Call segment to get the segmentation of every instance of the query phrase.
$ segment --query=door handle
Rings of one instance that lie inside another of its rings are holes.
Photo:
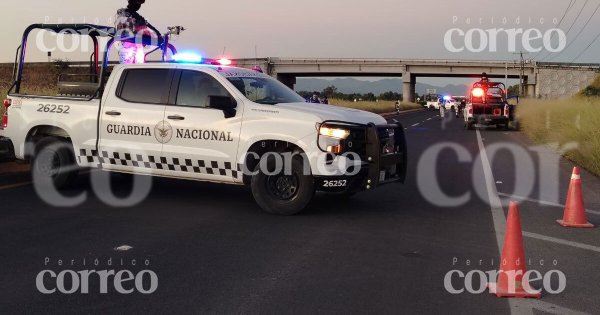
[[[185,120],[185,117],[179,116],[180,115],[176,115],[172,116],[168,116],[167,118],[171,120],[176,120],[180,121]]]
[[[108,111],[104,114],[111,116],[120,116],[121,114],[120,112],[114,111]]]

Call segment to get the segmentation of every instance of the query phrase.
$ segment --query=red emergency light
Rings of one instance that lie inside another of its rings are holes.
[[[485,94],[485,93],[484,89],[480,88],[474,88],[471,93],[473,97],[475,97],[479,98],[484,96]]]
[[[224,58],[222,58],[218,60],[218,62],[219,64],[224,66],[228,66],[232,64],[232,61],[230,59]]]

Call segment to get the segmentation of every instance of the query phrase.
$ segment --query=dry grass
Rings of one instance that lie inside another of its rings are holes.
[[[600,175],[600,98],[589,98],[577,97],[572,99],[552,101],[528,100],[519,105],[518,113],[523,131],[533,141],[540,144],[557,143],[562,146],[568,143],[574,143],[578,144],[578,149],[565,153],[564,156],[594,173]]]
[[[394,112],[395,108],[394,106],[395,102],[391,101],[385,101],[373,102],[363,101],[357,102],[335,99],[330,100],[330,104],[343,107],[358,109],[380,114]],[[406,110],[422,108],[423,107],[415,103],[402,103],[401,108],[402,110]]]

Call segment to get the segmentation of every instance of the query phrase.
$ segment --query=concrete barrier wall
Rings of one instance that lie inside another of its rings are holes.
[[[538,70],[536,96],[546,99],[558,99],[572,97],[591,84],[594,79],[600,74],[598,71],[590,70],[566,69],[558,69],[542,68]]]

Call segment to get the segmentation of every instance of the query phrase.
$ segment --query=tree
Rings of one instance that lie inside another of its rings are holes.
[[[508,88],[507,94],[510,96],[520,96],[520,85],[513,85]]]
[[[382,93],[379,97],[380,100],[387,101],[396,101],[401,99],[401,95],[399,93],[391,91],[387,91],[389,92]]]
[[[362,99],[365,101],[376,101],[377,99],[375,95],[371,92],[369,93],[368,93],[364,95],[363,95]]]
[[[334,86],[332,86],[334,85],[326,87],[323,91],[322,94],[328,97],[328,98],[332,98],[336,96],[337,94],[338,89]]]

